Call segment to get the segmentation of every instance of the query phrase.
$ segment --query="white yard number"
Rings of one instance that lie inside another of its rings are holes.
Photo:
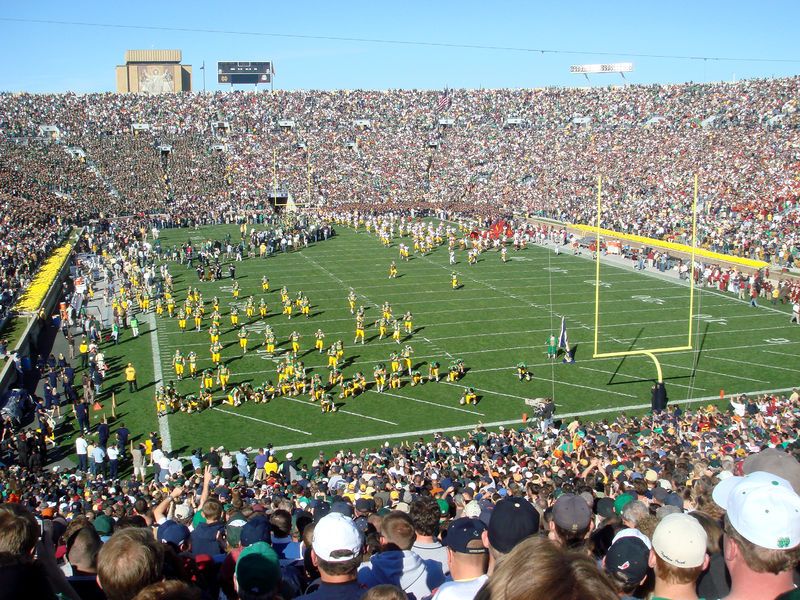
[[[648,295],[634,295],[630,298],[637,300],[639,300],[645,303],[655,304],[659,305],[663,305],[665,302],[663,299],[652,297]]]
[[[763,340],[767,343],[776,345],[781,344],[786,344],[791,343],[789,339],[783,338],[771,338]]]
[[[599,281],[599,287],[604,288],[611,288],[612,284],[608,282]],[[596,281],[591,279],[586,279],[588,280],[584,280],[584,283],[592,285],[596,285]]]
[[[699,320],[708,323],[714,323],[722,325],[728,325],[727,319],[718,317],[715,317],[711,315],[699,313],[694,316]]]

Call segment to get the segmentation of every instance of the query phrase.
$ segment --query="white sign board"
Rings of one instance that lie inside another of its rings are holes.
[[[605,73],[618,73],[633,72],[633,63],[626,62],[624,63],[592,64],[570,65],[570,73],[586,74]]]

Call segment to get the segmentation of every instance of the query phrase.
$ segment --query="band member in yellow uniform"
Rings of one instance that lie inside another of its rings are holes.
[[[185,332],[186,328],[187,321],[185,312],[181,309],[178,314],[178,325],[181,332]]]
[[[210,369],[206,369],[203,373],[202,379],[201,392],[210,391],[214,386],[213,372]]]
[[[290,299],[287,298],[283,305],[283,314],[287,315],[289,320],[291,320],[293,312],[293,305]]]
[[[294,330],[290,335],[289,339],[290,339],[292,355],[295,357],[298,355],[299,349],[300,334]]]
[[[398,320],[394,320],[392,324],[393,327],[392,338],[398,344],[402,343],[400,340],[401,336],[401,325]]]
[[[387,320],[393,319],[392,318],[392,308],[390,303],[388,302],[384,302],[382,306],[382,317]]]
[[[411,376],[412,364],[412,356],[414,352],[413,348],[406,344],[401,353],[406,372]]]
[[[238,281],[234,281],[232,288],[232,294],[235,300],[239,298],[240,291],[240,287]]]
[[[338,362],[336,349],[333,343],[327,351],[328,361],[328,368],[335,369]]]
[[[213,311],[210,318],[211,318],[212,325],[216,327],[217,328],[219,328],[221,323],[221,316],[218,310],[213,310]]]
[[[219,342],[219,337],[220,333],[219,331],[219,327],[212,324],[212,325],[209,329],[210,342],[212,343]]]
[[[232,306],[230,310],[229,317],[231,326],[234,327],[238,326],[239,320],[239,315],[237,306]]]
[[[315,333],[315,348],[320,354],[323,353],[325,336],[324,332],[319,328]]]
[[[268,328],[265,332],[265,345],[266,353],[270,355],[274,354],[275,348],[275,336],[271,328]]]
[[[221,355],[222,345],[218,341],[211,344],[210,350],[212,363],[218,365],[221,361]]]
[[[404,328],[406,333],[410,335],[413,330],[413,315],[411,311],[407,311],[403,317],[403,322]]]
[[[305,296],[302,297],[300,306],[301,308],[301,314],[305,316],[308,320],[310,317],[310,303],[309,299]]]
[[[473,404],[477,404],[477,395],[473,388],[469,387],[464,389],[464,391],[460,400],[460,404],[465,405]]]
[[[161,298],[157,298],[156,301],[155,307],[155,311],[158,316],[163,316],[164,311],[164,307],[163,302]]]
[[[429,372],[428,377],[429,381],[434,381],[438,382],[440,375],[439,376],[440,365],[438,362],[434,361],[429,364]]]
[[[422,376],[420,372],[418,371],[413,371],[411,378],[411,383],[412,387],[418,385],[422,383]]]
[[[217,381],[220,386],[223,392],[226,392],[230,377],[230,371],[228,367],[224,364],[219,364],[217,372]]]
[[[379,339],[383,339],[387,335],[388,327],[387,318],[383,317],[376,322],[378,326],[379,332]]]
[[[280,293],[281,303],[285,303],[289,298],[288,291],[286,287],[287,286],[282,286]]]
[[[182,381],[184,370],[185,360],[181,353],[182,352],[178,349],[175,354],[172,360],[172,366],[174,367],[175,373],[178,379]]]
[[[377,392],[381,393],[385,390],[386,370],[384,364],[380,363],[375,366],[373,373],[374,378]]]
[[[390,375],[389,384],[390,382],[390,389],[399,389],[402,384],[400,374],[395,372]]]
[[[202,312],[199,307],[195,309],[193,314],[194,320],[195,330],[200,332],[202,323]]]
[[[398,372],[400,369],[400,361],[399,357],[397,353],[392,352],[390,355],[390,366],[392,373]]]
[[[269,279],[267,276],[263,276],[261,280],[262,291],[264,292],[268,292],[269,290]]]
[[[255,313],[255,308],[254,301],[251,295],[246,302],[246,315],[248,320],[252,320]]]
[[[389,268],[389,278],[396,278],[397,276],[397,271],[396,262],[392,261]]]
[[[194,351],[190,351],[188,355],[188,360],[190,375],[195,380],[197,373],[197,355]]]
[[[243,354],[247,354],[248,336],[248,332],[243,325],[237,335],[239,340],[239,344]]]
[[[336,412],[337,410],[331,394],[324,394],[321,400],[321,409],[323,413]]]
[[[338,340],[335,344],[337,361],[342,359],[344,355],[344,346],[342,340]]]
[[[458,277],[456,273],[457,272],[452,272],[451,277],[451,283],[452,289],[457,289],[459,285]]]
[[[356,328],[355,335],[354,344],[361,340],[362,346],[365,342],[364,327],[364,320],[363,316],[356,316]]]
[[[173,317],[175,308],[175,303],[174,299],[170,294],[167,300],[167,309],[168,315],[171,319]]]
[[[357,297],[353,289],[351,288],[348,295],[347,299],[349,304],[351,314],[355,314],[355,309],[356,305]]]
[[[259,313],[261,318],[263,319],[267,317],[268,309],[268,307],[264,299],[262,298],[259,303]]]
[[[212,300],[212,307],[213,311],[218,312],[220,307],[219,300],[217,296],[214,296]]]

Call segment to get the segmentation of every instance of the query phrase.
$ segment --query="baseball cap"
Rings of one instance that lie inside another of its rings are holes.
[[[790,482],[776,475],[762,471],[755,471],[743,477],[730,477],[717,484],[712,493],[713,500],[727,511],[728,519],[735,530],[746,539],[756,545],[767,549],[784,550],[793,548],[800,544],[800,498],[793,490]]]
[[[114,527],[114,522],[111,518],[104,514],[100,514],[94,519],[93,524],[98,535],[103,536],[109,536],[113,533]]]
[[[166,520],[157,528],[157,537],[160,542],[179,546],[187,541],[190,536],[189,528],[184,525],[171,520]]]
[[[538,533],[540,524],[539,514],[530,502],[523,498],[510,497],[500,500],[495,506],[488,524],[488,538],[492,547],[503,553],[508,553],[521,541],[531,535]]]
[[[360,555],[363,547],[363,537],[350,519],[337,512],[332,512],[319,520],[314,529],[312,547],[315,553],[320,559],[330,562],[342,562],[350,560]]]
[[[454,552],[465,554],[483,554],[489,551],[485,546],[470,548],[469,543],[475,540],[480,540],[482,534],[487,528],[480,519],[462,517],[452,522],[448,528],[444,544]]]
[[[193,514],[193,510],[189,505],[185,504],[180,504],[175,507],[174,512],[175,517],[181,519],[185,520],[191,518]]]
[[[330,513],[331,509],[330,504],[326,501],[317,501],[313,509],[313,515],[315,524],[316,523],[325,516]]]
[[[612,545],[618,541],[626,537],[633,537],[638,539],[644,543],[648,550],[652,548],[652,544],[649,538],[643,533],[637,529],[633,528],[626,528],[619,530],[612,540]]]
[[[356,510],[362,513],[369,512],[376,512],[376,505],[374,499],[361,498],[356,501],[355,506]]]
[[[618,516],[621,515],[622,511],[627,504],[635,499],[633,495],[629,493],[624,493],[614,499],[614,510]]]
[[[247,521],[241,529],[240,538],[240,544],[245,547],[260,542],[271,542],[270,525],[268,519],[263,514],[257,514]]]
[[[476,518],[480,516],[482,510],[478,502],[474,500],[472,500],[466,504],[463,510],[463,516],[471,518]]]
[[[353,507],[349,504],[343,501],[336,501],[331,506],[331,512],[339,513],[346,517],[353,518]]]
[[[743,473],[747,475],[756,471],[761,471],[777,475],[788,481],[795,492],[800,494],[800,463],[791,455],[784,451],[773,448],[768,448],[748,457],[744,462],[742,466]]]
[[[261,541],[253,544],[244,549],[240,554],[235,566],[235,575],[240,590],[244,590],[251,594],[261,594],[276,589],[281,580],[281,573],[278,555],[266,542]]]
[[[240,538],[242,529],[247,522],[242,514],[236,514],[229,520],[226,526],[226,539],[229,545],[233,547],[238,546],[240,542]]]
[[[581,531],[587,528],[591,522],[592,512],[588,504],[582,497],[567,493],[558,498],[553,507],[553,519],[557,526],[565,530],[573,532]]]
[[[648,572],[649,549],[642,540],[636,537],[623,537],[612,543],[605,557],[605,570],[612,575],[621,575],[628,584],[641,581]]]
[[[680,568],[693,568],[701,566],[706,555],[707,541],[707,535],[701,524],[692,516],[681,513],[666,515],[659,523],[652,536],[652,546],[655,553],[667,563]]]

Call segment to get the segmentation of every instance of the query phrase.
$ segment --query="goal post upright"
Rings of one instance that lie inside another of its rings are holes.
[[[688,336],[686,345],[669,347],[611,352],[599,352],[600,302],[601,228],[602,194],[602,175],[598,175],[597,182],[596,252],[595,257],[596,264],[595,277],[595,312],[594,335],[594,349],[593,358],[609,358],[633,356],[645,356],[653,361],[656,368],[658,383],[663,383],[663,373],[660,363],[656,354],[692,350],[694,295],[694,268],[696,245],[696,230],[698,187],[698,175],[695,173],[692,208],[692,240],[689,279],[690,296],[688,322]]]

